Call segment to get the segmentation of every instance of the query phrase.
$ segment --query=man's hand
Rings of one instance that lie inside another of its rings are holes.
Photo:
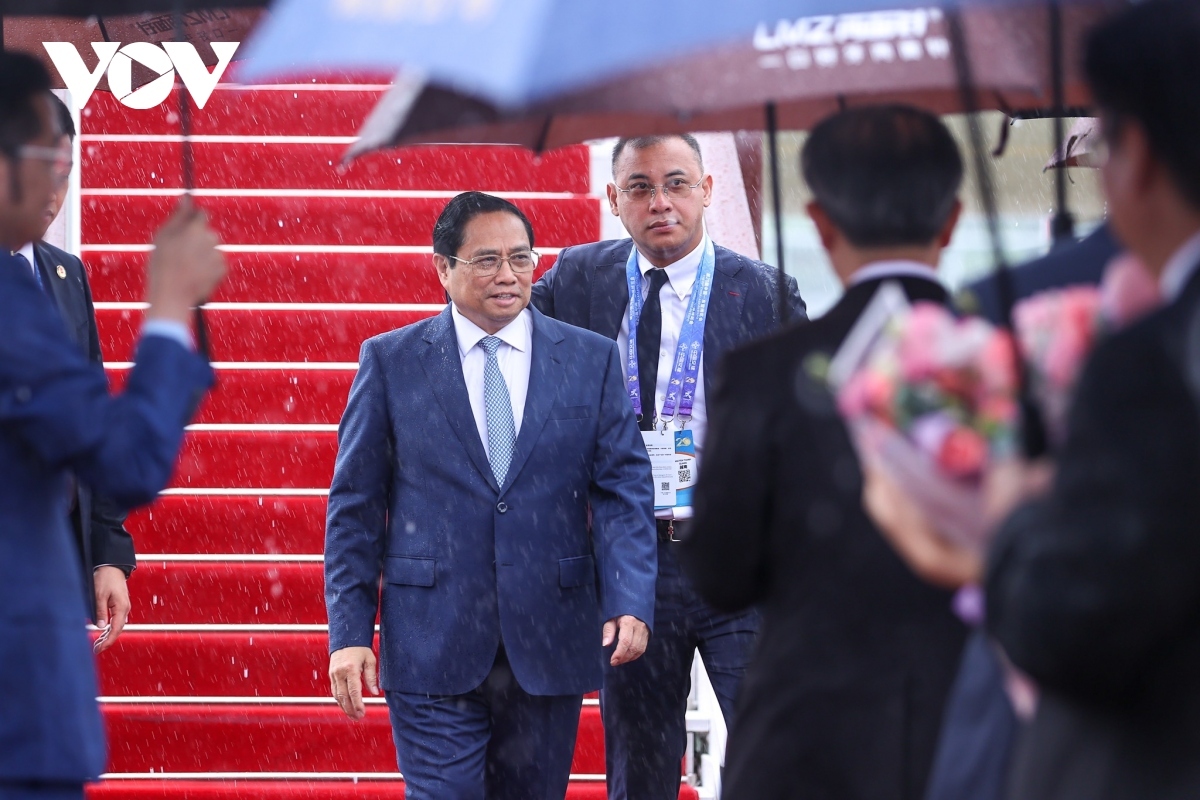
[[[1032,462],[1014,458],[1003,460],[989,467],[984,478],[984,517],[993,528],[1003,522],[1016,507],[1048,491],[1052,485],[1055,471],[1053,462],[1046,458]]]
[[[636,660],[645,652],[650,634],[648,627],[644,622],[630,615],[624,615],[606,622],[603,627],[602,644],[607,648],[616,638],[617,644],[609,663],[614,667]]]
[[[363,679],[374,695],[380,694],[377,679],[377,661],[371,647],[346,647],[331,653],[329,673],[331,684],[331,693],[346,715],[353,720],[361,720],[365,715],[362,686]]]
[[[115,644],[128,620],[131,604],[124,572],[118,567],[107,565],[96,568],[93,574],[97,620],[97,625],[103,632],[93,645],[94,652],[98,654]]]
[[[982,555],[967,550],[949,541],[939,533],[934,525],[907,495],[881,470],[864,461],[862,467],[864,476],[863,506],[890,545],[918,577],[931,584],[945,588],[956,588],[980,581],[983,569]]]
[[[204,303],[223,278],[226,270],[225,258],[217,248],[219,240],[207,223],[206,215],[185,196],[174,213],[158,231],[147,267],[147,300],[150,306],[146,313],[146,319],[165,319],[190,324],[193,307]]]

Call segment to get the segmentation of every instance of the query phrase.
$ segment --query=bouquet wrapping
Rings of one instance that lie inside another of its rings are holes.
[[[860,458],[888,475],[914,501],[949,540],[978,553],[986,546],[987,531],[983,521],[983,475],[989,462],[1015,454],[1017,416],[1015,351],[1010,335],[977,318],[957,319],[943,306],[926,302],[910,306],[897,286],[882,286],[830,367],[830,379],[838,389],[839,408],[850,427]]]

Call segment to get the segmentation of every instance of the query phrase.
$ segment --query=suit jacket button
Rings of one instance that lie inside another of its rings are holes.
[[[508,505],[502,501],[497,504],[496,508],[499,513],[502,514],[506,513],[508,509]]]

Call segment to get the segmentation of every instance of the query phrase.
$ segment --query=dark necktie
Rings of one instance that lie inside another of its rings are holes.
[[[648,272],[649,284],[649,291],[642,309],[637,331],[637,339],[639,386],[642,405],[642,417],[639,423],[641,430],[647,431],[653,429],[657,412],[655,401],[658,372],[662,322],[660,292],[667,279],[665,269],[653,268]]]
[[[35,279],[42,290],[45,291],[44,283],[40,271],[33,265],[29,261],[23,254],[18,252],[13,254],[26,268],[31,270]]]

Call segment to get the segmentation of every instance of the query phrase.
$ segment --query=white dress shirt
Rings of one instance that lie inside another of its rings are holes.
[[[654,405],[656,416],[661,417],[681,330],[707,240],[706,234],[697,247],[677,261],[665,267],[667,279],[659,293],[662,319],[658,369]],[[708,354],[702,354],[691,419],[684,425],[692,431],[696,455],[696,469],[700,469],[707,423],[704,382],[705,360]],[[623,364],[628,354],[629,324],[629,306],[626,305],[617,342]],[[648,272],[655,267],[638,251],[638,266],[642,275],[641,289],[644,301],[649,291]],[[690,507],[657,510],[656,517],[688,519],[693,515]],[[676,427],[679,416],[671,424]]]
[[[1170,303],[1176,300],[1200,264],[1200,231],[1189,239],[1174,253],[1165,266],[1160,277],[1160,288],[1164,302]]]
[[[868,281],[886,279],[897,279],[906,277],[926,279],[938,283],[942,283],[935,269],[927,264],[910,260],[898,259],[872,262],[861,267],[853,273],[849,280],[848,288]]]
[[[38,277],[36,273],[38,268],[35,253],[34,245],[31,241],[21,248],[16,252],[24,257],[32,268],[32,276],[37,280],[40,286],[42,282]]]
[[[525,308],[514,320],[494,335],[504,343],[497,349],[497,361],[509,392],[512,405],[515,433],[519,436],[527,397],[531,363],[532,329],[532,314]],[[479,435],[485,451],[490,457],[487,431],[484,390],[484,373],[487,355],[479,344],[488,334],[464,316],[452,305],[452,318],[454,323],[463,373],[470,403]]]

